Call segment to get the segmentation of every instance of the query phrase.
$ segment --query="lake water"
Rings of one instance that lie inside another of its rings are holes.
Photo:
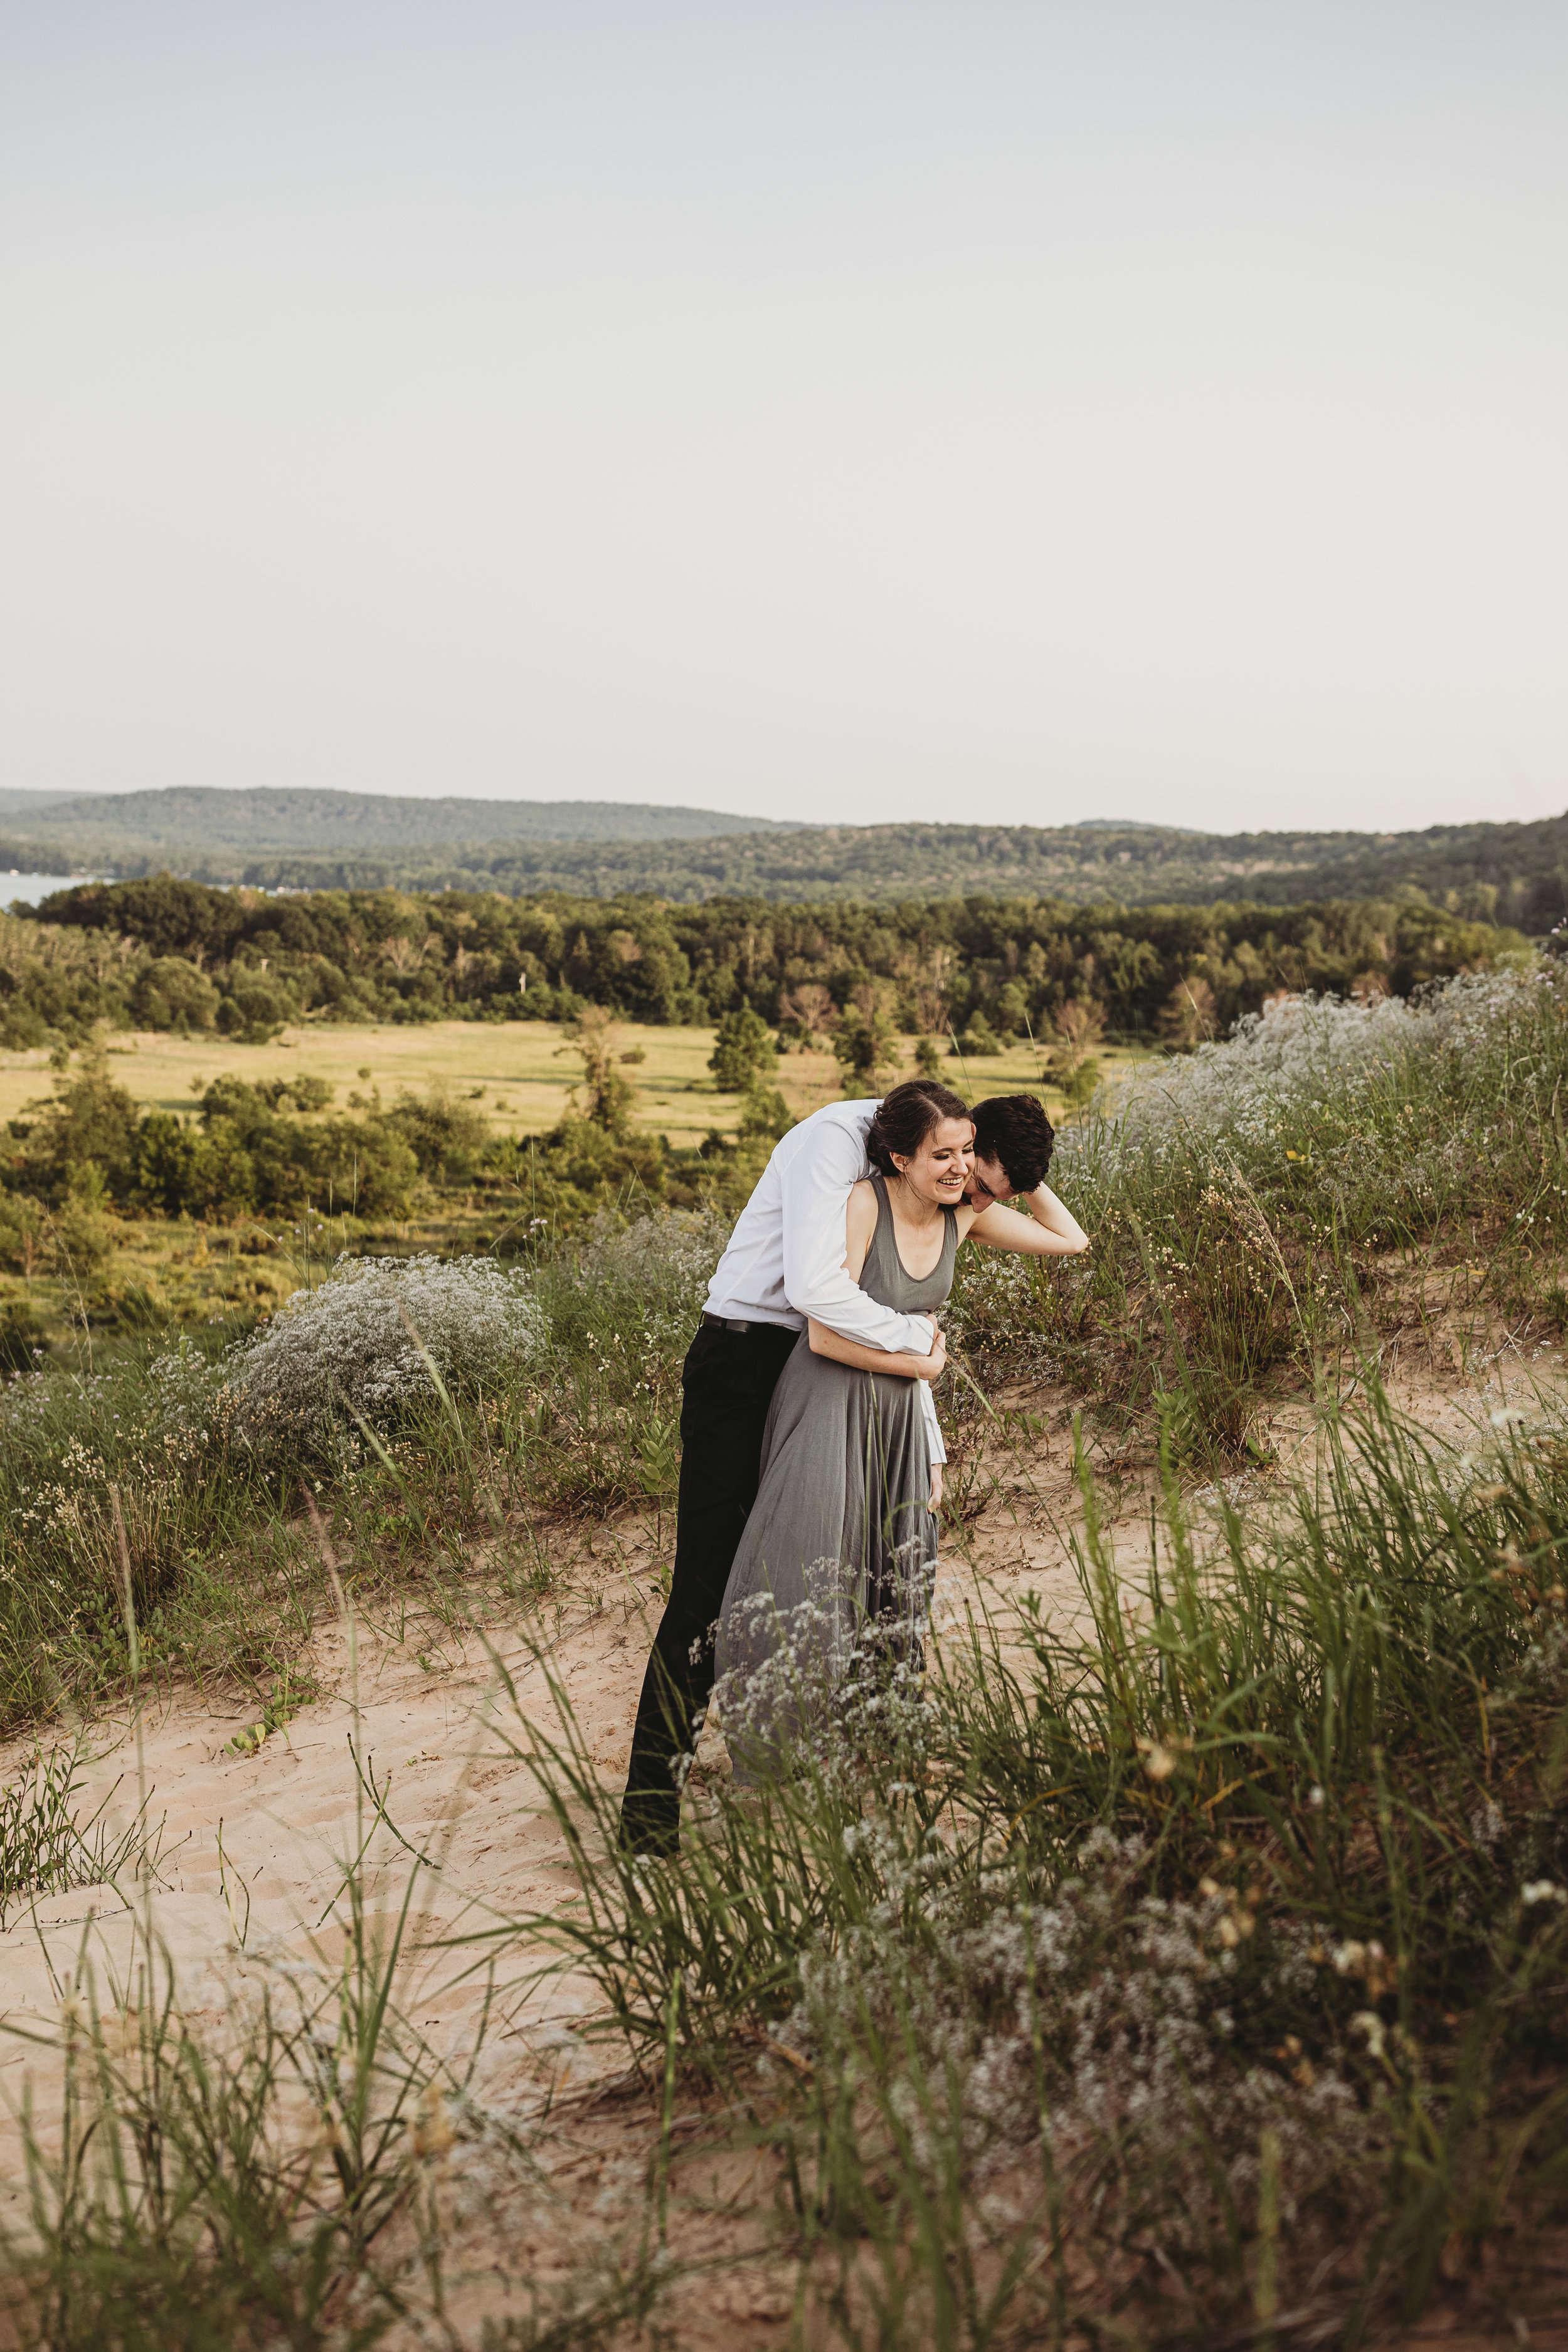
[[[0,908],[18,904],[36,906],[43,898],[55,891],[70,887],[75,884],[105,877],[90,875],[59,876],[13,872],[0,872]]]

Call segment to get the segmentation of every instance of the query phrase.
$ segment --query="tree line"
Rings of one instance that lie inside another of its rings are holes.
[[[11,1047],[83,1041],[98,1024],[266,1038],[287,1023],[569,1020],[594,1004],[636,1023],[707,1024],[750,1008],[788,1044],[833,1043],[846,1025],[962,1040],[976,1053],[1009,1037],[1070,1038],[1076,1029],[1190,1047],[1281,991],[1410,992],[1422,984],[1526,945],[1519,931],[1415,900],[1329,900],[1287,908],[1249,904],[1140,906],[977,895],[935,902],[779,904],[751,897],[679,906],[653,898],[342,890],[278,897],[163,877],[81,886],[53,895],[33,917],[0,918],[0,1041]]]

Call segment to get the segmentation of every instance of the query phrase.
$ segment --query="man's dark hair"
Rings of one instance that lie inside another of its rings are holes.
[[[999,1160],[1015,1192],[1030,1192],[1046,1178],[1055,1142],[1054,1129],[1041,1104],[1032,1096],[1022,1094],[986,1098],[971,1112],[975,1125],[974,1150],[976,1157]]]
[[[866,1145],[868,1159],[887,1177],[896,1173],[892,1154],[913,1158],[927,1136],[944,1117],[968,1120],[972,1114],[960,1097],[939,1082],[924,1078],[902,1083],[883,1098],[868,1131]]]

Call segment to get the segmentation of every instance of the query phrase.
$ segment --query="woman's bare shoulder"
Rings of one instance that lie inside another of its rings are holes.
[[[877,1208],[875,1190],[868,1180],[860,1180],[852,1186],[847,1199],[846,1226],[847,1252],[845,1264],[849,1271],[858,1277],[870,1245],[876,1224]]]
[[[853,1185],[848,1197],[847,1213],[851,1233],[863,1227],[868,1234],[874,1229],[878,1207],[876,1189],[869,1179],[861,1179]]]

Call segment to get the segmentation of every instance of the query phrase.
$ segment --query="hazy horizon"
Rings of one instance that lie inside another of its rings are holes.
[[[1085,818],[1008,818],[1009,824],[1036,823],[1103,829],[1128,828],[1142,824],[1157,824],[1196,834],[1331,832],[1365,833],[1370,838],[1392,831],[1421,831],[1449,824],[1540,821],[1490,816],[1437,818],[1394,828],[1367,824],[1339,826],[1284,822],[1186,827],[1167,817],[1132,817],[1120,812]],[[453,799],[490,803],[498,807],[535,804],[658,810],[668,814],[710,814],[721,821],[734,819],[744,824],[757,822],[755,813],[735,810],[695,808],[690,804],[608,801],[583,798],[563,803],[553,795],[549,803],[541,795],[493,793],[424,794],[412,785],[406,792],[386,794],[395,798]],[[46,808],[68,798],[120,797],[157,787],[105,788],[93,793],[59,794],[40,791],[35,796]],[[26,796],[25,789],[0,787],[0,830],[4,830],[7,813],[16,814],[15,801]],[[902,821],[897,818],[873,816],[865,818],[825,818],[808,821],[818,824],[868,825]],[[199,788],[238,793],[301,788],[234,785]],[[907,819],[912,823],[950,823],[960,825],[973,821],[955,814],[947,817]],[[374,797],[377,787],[320,787],[325,792],[363,792]],[[1568,814],[1568,808],[1549,808],[1540,812],[1540,820]],[[775,824],[803,823],[806,820],[773,819]],[[672,843],[687,836],[672,835]]]
[[[0,785],[76,794],[197,785],[667,804],[819,823],[1130,820],[1209,830],[1372,829],[1558,814],[1567,803],[1568,329],[1563,318],[1568,15],[1540,5],[705,5],[541,6],[331,0],[242,13],[157,0],[27,11],[0,0],[0,280],[6,306]]]

